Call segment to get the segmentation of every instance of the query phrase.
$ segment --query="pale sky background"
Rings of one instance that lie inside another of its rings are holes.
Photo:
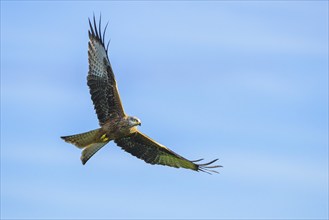
[[[328,219],[328,1],[279,1],[155,2],[151,1],[137,2],[82,2],[1,1],[1,218],[60,219],[158,218],[273,219]],[[61,140],[60,136],[84,132],[99,127],[86,83],[87,69],[88,18],[94,13],[98,16],[102,13],[103,22],[110,21],[106,38],[111,40],[110,57],[126,112],[142,119],[141,131],[180,154],[190,159],[204,158],[208,160],[219,158],[219,163],[224,166],[218,175],[209,175],[188,170],[149,165],[125,152],[111,143],[95,155],[85,166],[81,166],[79,149]]]

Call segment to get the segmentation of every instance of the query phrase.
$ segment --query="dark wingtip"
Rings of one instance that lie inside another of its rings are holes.
[[[87,161],[88,160],[86,160],[82,158],[80,158],[83,166],[84,165],[85,165]]]
[[[99,36],[101,42],[102,40],[101,27],[101,14],[100,12],[99,23]]]
[[[91,22],[89,18],[88,18],[90,30],[93,36],[95,36],[95,35]],[[90,33],[90,32],[89,31],[89,33]]]
[[[101,19],[102,21],[101,12],[100,14],[99,21],[97,25],[95,14],[93,12],[93,16],[92,21],[89,17],[88,20],[90,29],[88,32],[90,40],[91,39],[97,40],[104,48],[106,51],[107,53],[110,40],[105,48],[105,36],[106,32],[109,22],[107,22],[102,34],[102,24]]]
[[[93,19],[94,27],[97,39],[98,37],[99,39],[99,34],[98,34],[96,22],[95,16],[93,13]]]
[[[214,159],[216,160],[213,160],[207,163],[201,164],[196,164],[197,166],[197,171],[198,171],[204,172],[209,174],[216,173],[220,173],[217,171],[212,169],[223,167],[220,165],[216,165],[208,166],[210,165],[217,161],[218,161],[218,159]],[[198,161],[202,160],[201,158],[200,160],[196,160]]]
[[[104,29],[103,33],[103,37],[102,41],[104,44],[105,40],[105,35],[106,31],[109,21],[108,21]]]
[[[213,160],[207,163],[201,164],[198,165],[200,166],[206,166],[211,164],[217,161],[219,159],[214,159],[216,160]]]
[[[108,52],[109,45],[111,41],[111,39],[110,39],[107,44],[106,48],[106,52]]]

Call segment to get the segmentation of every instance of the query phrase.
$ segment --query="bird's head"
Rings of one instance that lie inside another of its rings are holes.
[[[138,125],[141,126],[141,120],[136,117],[132,116],[128,116],[128,122],[131,127],[138,126]]]

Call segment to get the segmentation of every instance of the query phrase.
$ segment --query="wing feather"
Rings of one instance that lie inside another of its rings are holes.
[[[101,21],[99,22],[98,29],[96,24],[95,17],[93,17],[93,26],[90,20],[89,21],[90,30],[89,31],[88,56],[89,66],[89,70],[87,79],[87,83],[89,87],[91,96],[98,119],[101,126],[111,119],[116,118],[120,118],[125,116],[124,110],[121,102],[115,78],[108,56],[107,49],[105,49],[104,43],[106,26],[103,33],[103,37],[101,34]]]
[[[208,166],[218,160],[217,159],[205,164],[197,164],[192,161],[188,160],[172,151],[166,147],[156,142],[150,138],[138,131],[129,136],[117,139],[114,140],[117,145],[127,152],[145,161],[146,163],[164,165],[173,167],[178,168],[182,167],[183,168],[206,172],[208,173],[213,172],[217,173],[217,171],[211,169],[215,168],[222,167],[218,165]]]

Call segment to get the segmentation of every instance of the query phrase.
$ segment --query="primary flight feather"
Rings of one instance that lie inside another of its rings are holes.
[[[100,128],[84,133],[68,136],[60,137],[67,142],[73,144],[82,150],[81,159],[83,165],[100,149],[112,140],[120,147],[127,152],[145,161],[146,163],[164,165],[172,167],[189,169],[197,171],[210,172],[218,172],[214,168],[222,167],[218,165],[212,165],[217,159],[203,164],[195,163],[202,160],[192,161],[184,158],[171,150],[155,141],[137,130],[137,126],[141,125],[141,121],[136,117],[126,115],[123,108],[119,94],[117,85],[108,55],[108,43],[105,48],[105,35],[107,23],[102,34],[101,29],[101,18],[97,26],[94,16],[92,24],[89,18],[89,32],[88,55],[89,69],[87,79],[87,83],[89,87],[91,96],[99,122]]]

